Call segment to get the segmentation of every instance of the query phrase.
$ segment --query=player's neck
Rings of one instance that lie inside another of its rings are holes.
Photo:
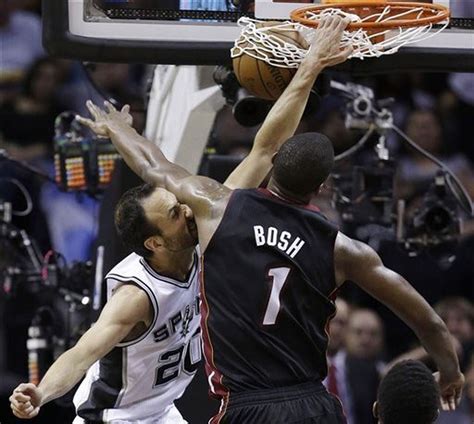
[[[267,189],[275,196],[287,202],[292,203],[305,205],[309,204],[311,199],[311,195],[303,196],[297,196],[287,190],[283,188],[272,178],[271,178],[268,184]]]
[[[178,252],[168,252],[165,254],[155,254],[151,257],[146,260],[154,270],[161,275],[173,278],[182,281],[186,280],[193,265],[194,261],[195,249],[194,247]]]

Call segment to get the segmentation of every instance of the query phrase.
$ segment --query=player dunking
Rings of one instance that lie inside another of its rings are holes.
[[[15,415],[21,418],[31,418],[37,415],[41,406],[68,391],[88,372],[75,397],[78,416],[76,422],[86,422],[178,424],[184,421],[172,402],[181,395],[191,380],[200,357],[199,345],[198,264],[194,247],[196,243],[195,225],[189,208],[179,203],[172,193],[146,185],[131,190],[122,197],[116,210],[116,225],[121,238],[133,253],[111,270],[106,277],[108,301],[97,322],[81,339],[76,346],[61,356],[50,369],[38,387],[31,384],[21,384],[11,396],[11,406]],[[315,80],[324,67],[341,62],[346,56],[327,47],[332,43],[337,44],[340,33],[331,29],[318,30],[321,41],[315,46],[290,85],[272,109],[257,135],[251,153],[226,181],[226,185],[231,188],[256,186],[267,174],[271,166],[271,157],[286,138],[293,134],[302,116],[307,98]],[[108,131],[130,130],[130,116],[125,109],[116,122],[108,121]],[[324,63],[315,66],[322,58]]]
[[[464,379],[446,326],[422,297],[399,275],[384,267],[377,253],[365,244],[348,238],[307,205],[332,170],[334,153],[330,141],[320,134],[312,133],[295,136],[286,141],[275,156],[273,174],[266,190],[231,190],[209,178],[192,176],[186,170],[168,161],[158,147],[148,142],[127,126],[120,126],[121,114],[107,103],[108,114],[94,106],[90,108],[96,121],[88,123],[97,133],[109,136],[131,168],[145,180],[163,187],[175,194],[178,201],[191,206],[198,228],[199,242],[204,253],[202,290],[203,302],[203,332],[207,367],[212,392],[222,399],[222,407],[211,423],[339,423],[344,421],[340,404],[326,392],[321,383],[326,374],[326,324],[334,312],[333,295],[346,280],[351,280],[390,308],[413,329],[438,366],[440,374],[440,391],[445,409],[454,409],[461,393]],[[321,20],[320,27],[338,32],[347,24],[336,17]],[[328,49],[339,49],[339,43],[333,43]]]

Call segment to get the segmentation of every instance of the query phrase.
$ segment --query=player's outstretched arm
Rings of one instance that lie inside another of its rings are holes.
[[[139,134],[131,125],[131,118],[128,105],[124,106],[121,111],[116,110],[112,104],[108,102],[104,103],[106,110],[101,109],[89,100],[86,104],[93,119],[87,119],[83,117],[77,116],[77,120],[91,129],[99,136],[110,138],[112,142],[127,164],[144,181],[171,191],[177,197],[180,202],[188,204],[192,208],[194,213],[203,216],[207,214],[210,207],[209,200],[215,201],[221,197],[222,185],[215,181],[206,177],[194,176],[182,167],[169,161],[162,152],[160,148]]]
[[[352,281],[368,293],[387,306],[415,332],[422,344],[435,362],[440,373],[440,379],[439,383],[441,392],[443,410],[454,410],[460,399],[464,382],[464,378],[460,371],[457,355],[449,332],[445,324],[431,307],[403,277],[384,266],[378,254],[366,244],[349,238],[339,233],[336,240],[335,253],[334,259],[336,272],[336,279],[338,286],[347,280]]]
[[[148,322],[151,313],[149,299],[144,291],[132,285],[122,285],[106,304],[98,320],[81,338],[75,346],[62,354],[49,369],[38,386],[30,383],[19,384],[10,397],[10,405],[14,415],[19,418],[28,419],[35,417],[38,413],[42,405],[65,394],[77,384],[92,364],[103,357],[128,335],[135,325],[141,322]]]
[[[319,74],[326,68],[344,62],[352,52],[352,47],[341,50],[339,46],[343,32],[349,21],[336,16],[322,18],[321,22],[314,35],[309,51],[292,80],[270,111],[256,136],[251,152],[226,180],[225,185],[230,188],[251,188],[260,184],[271,169],[273,156],[284,142],[294,134],[303,114],[312,88]]]

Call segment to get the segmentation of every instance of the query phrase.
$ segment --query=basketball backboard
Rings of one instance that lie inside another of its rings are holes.
[[[204,65],[230,62],[229,51],[235,39],[239,37],[240,29],[237,25],[238,17],[249,16],[269,20],[287,20],[292,9],[307,5],[312,0],[256,0],[252,2],[245,0],[84,0],[43,0],[44,42],[48,51],[55,55],[90,61],[142,62],[147,63]],[[409,70],[474,72],[474,0],[435,0],[451,9],[452,17],[449,27],[436,36],[403,48],[395,55],[381,58],[364,60],[354,59],[344,64],[343,69],[358,73],[378,73]],[[429,3],[434,0],[421,0]]]

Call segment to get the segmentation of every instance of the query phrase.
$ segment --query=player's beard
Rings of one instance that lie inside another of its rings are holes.
[[[194,249],[198,243],[198,233],[196,224],[193,218],[186,221],[186,230],[183,235],[177,238],[170,240],[165,240],[165,244],[164,247],[169,251],[175,253],[183,252],[190,249]]]
[[[194,245],[197,245],[198,241],[198,231],[197,226],[194,219],[190,219],[188,220],[187,221],[187,227],[189,234],[194,242]]]

